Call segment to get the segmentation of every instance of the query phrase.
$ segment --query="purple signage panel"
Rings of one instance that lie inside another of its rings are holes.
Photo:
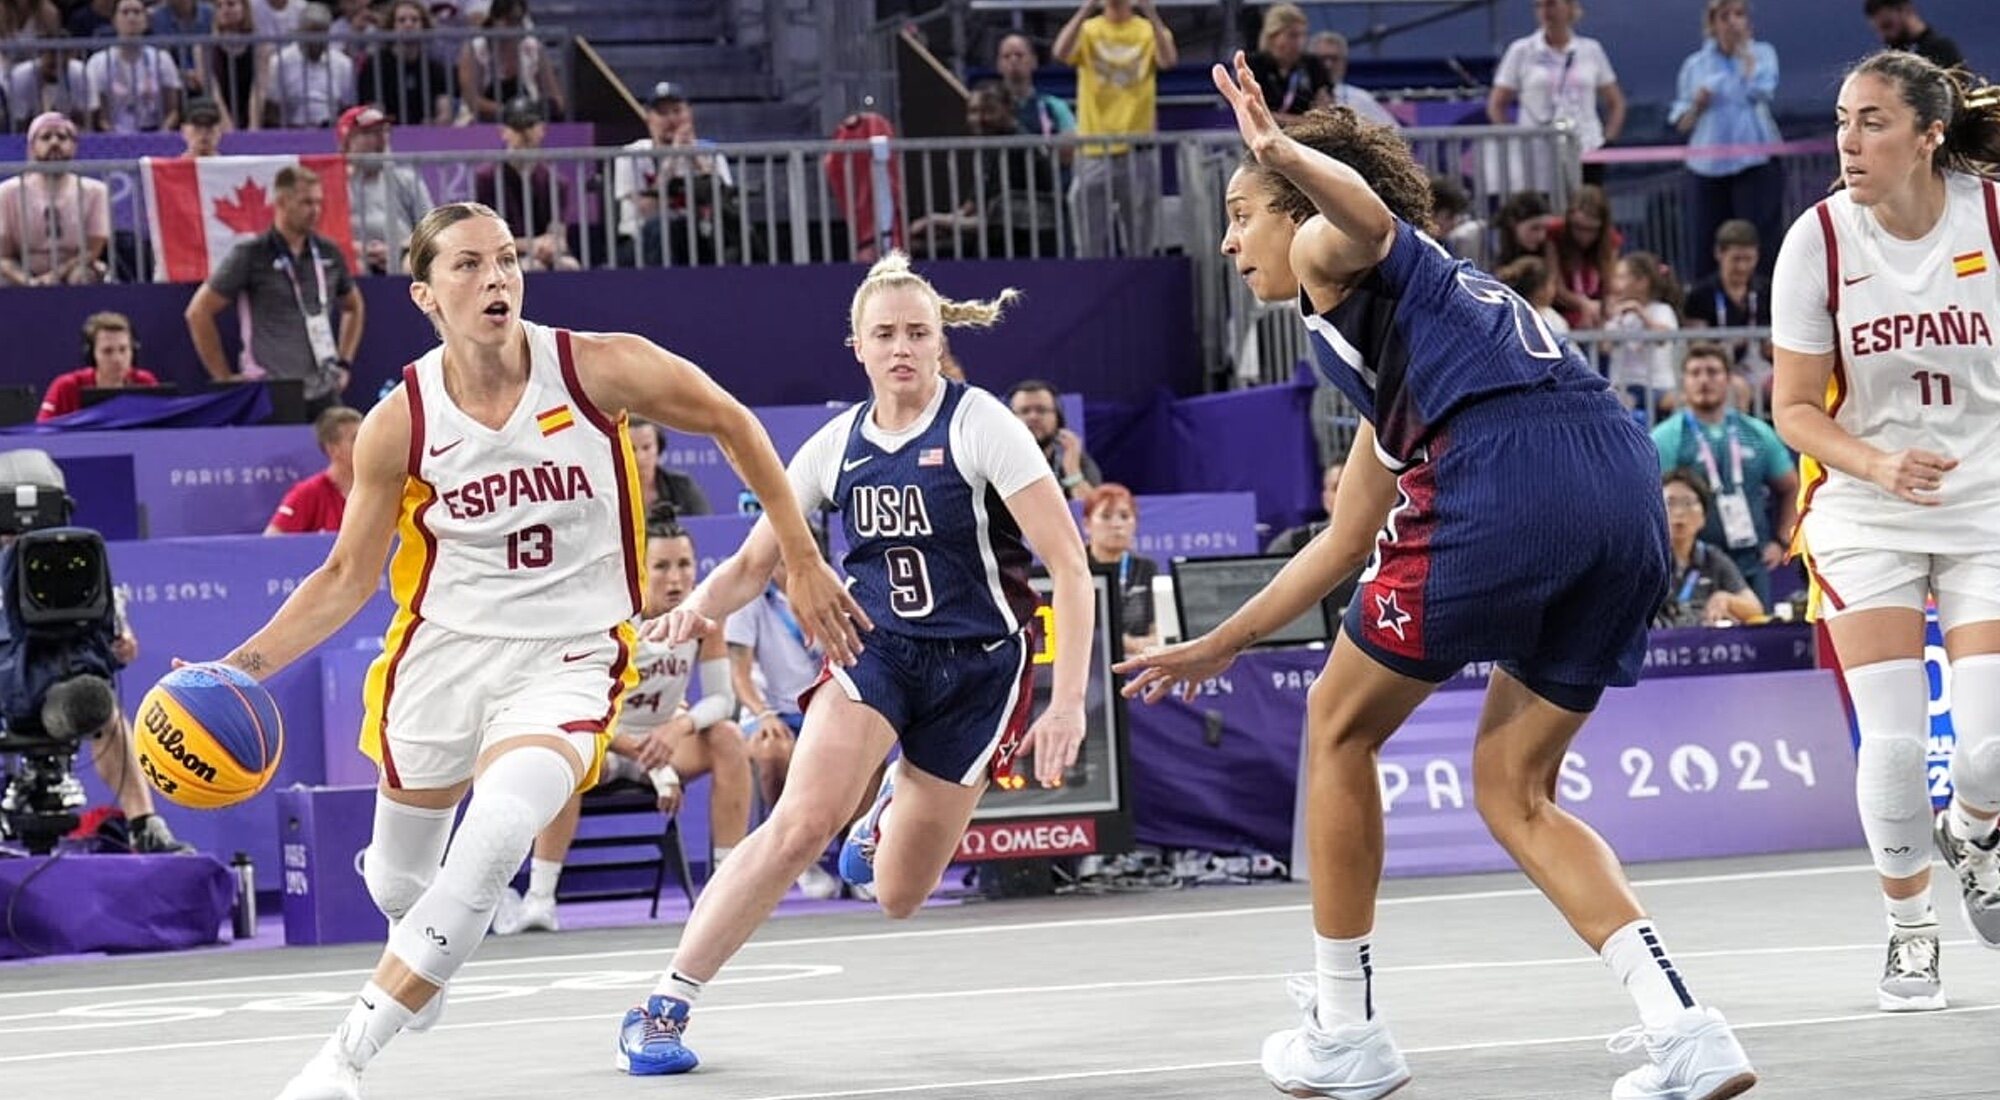
[[[1634,688],[1610,692],[1566,758],[1557,784],[1560,802],[1599,831],[1626,862],[1640,862],[1839,848],[1861,844],[1852,795],[1855,769],[1836,684],[1825,670],[1644,681]],[[1506,870],[1514,864],[1488,835],[1471,797],[1471,745],[1482,697],[1468,692],[1442,692],[1422,706],[1384,750],[1378,764],[1388,836],[1387,875],[1416,876]],[[1294,877],[1305,877],[1304,863],[1295,863]],[[1305,853],[1300,835],[1295,860]]]
[[[326,467],[309,425],[287,425],[204,429],[146,429],[93,432],[52,433],[21,440],[20,444],[45,451],[61,465],[67,459],[101,456],[130,458],[132,470],[129,482],[118,476],[94,477],[87,466],[67,488],[86,510],[92,496],[136,492],[142,532],[154,539],[261,532],[290,486]]]
[[[282,908],[287,945],[312,945],[386,940],[387,923],[370,898],[360,871],[360,856],[371,838],[375,792],[372,783],[366,786],[317,787],[295,786],[276,793],[277,829],[282,838],[283,881]]]

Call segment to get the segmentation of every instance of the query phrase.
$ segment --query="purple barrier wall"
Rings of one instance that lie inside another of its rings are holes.
[[[863,268],[844,265],[600,271],[528,275],[525,311],[530,317],[582,330],[638,332],[699,363],[747,404],[776,406],[856,399],[866,392],[861,369],[846,346],[848,307]],[[948,297],[985,297],[1011,285],[1027,295],[999,327],[954,333],[953,349],[977,384],[1000,393],[1019,378],[1042,377],[1079,394],[1135,399],[1162,387],[1187,394],[1201,389],[1201,370],[1193,328],[1191,272],[1185,259],[940,262],[921,267]],[[0,324],[10,335],[9,353],[0,364],[0,383],[44,386],[56,373],[76,367],[79,325],[92,312],[111,309],[131,316],[144,349],[140,363],[167,381],[193,382],[203,378],[182,318],[193,288],[171,284],[21,289],[0,297]],[[369,313],[349,399],[364,408],[403,365],[437,342],[428,321],[411,305],[403,278],[378,277],[359,280]],[[224,341],[234,362],[235,325],[224,322]]]
[[[1562,800],[1600,829],[1627,859],[1649,860],[1836,847],[1860,841],[1852,803],[1853,759],[1833,677],[1810,667],[1810,627],[1772,627],[1737,631],[1656,631],[1645,680],[1634,689],[1610,691],[1563,769]],[[1293,850],[1294,806],[1272,792],[1295,790],[1305,698],[1327,655],[1319,650],[1254,651],[1206,686],[1194,705],[1173,701],[1131,708],[1137,834],[1144,843],[1225,851],[1252,849],[1281,854]],[[1470,738],[1483,697],[1478,670],[1468,670],[1421,707],[1382,753],[1380,772],[1389,822],[1389,874],[1434,874],[1494,870],[1510,865],[1486,834],[1471,801]],[[1210,722],[1220,722],[1220,737],[1208,737]]]
[[[155,539],[261,532],[286,491],[297,481],[324,468],[326,462],[308,426],[294,425],[201,430],[171,429],[54,433],[9,439],[7,447],[26,446],[46,451],[64,467],[70,495],[79,501],[78,523],[87,523],[91,510],[107,508],[106,502],[137,496],[138,534]],[[130,465],[74,464],[70,460],[96,456],[128,458]],[[104,531],[108,538],[124,533],[116,527]],[[122,514],[123,507],[109,506],[111,514]]]

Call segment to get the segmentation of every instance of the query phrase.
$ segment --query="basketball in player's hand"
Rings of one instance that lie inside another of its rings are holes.
[[[141,699],[134,733],[140,767],[152,787],[174,803],[191,808],[212,809],[237,804],[255,795],[268,784],[282,756],[283,722],[272,697],[260,683],[239,669],[219,663],[181,664],[165,676]]]

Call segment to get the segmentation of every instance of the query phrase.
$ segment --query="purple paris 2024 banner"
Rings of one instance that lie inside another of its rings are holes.
[[[1829,672],[1812,669],[1809,627],[1655,631],[1646,677],[1636,688],[1610,690],[1565,762],[1560,787],[1563,803],[1602,831],[1628,860],[1654,860],[1839,847],[1860,841],[1852,799],[1853,755],[1836,684]],[[1204,687],[1196,701],[1132,707],[1134,797],[1141,841],[1164,846],[1282,854],[1292,850],[1297,807],[1271,793],[1296,790],[1306,694],[1325,661],[1323,650],[1254,651]],[[1423,704],[1384,749],[1379,768],[1389,833],[1388,873],[1399,875],[1464,873],[1512,866],[1488,836],[1472,802],[1470,754],[1484,677],[1470,669]]]

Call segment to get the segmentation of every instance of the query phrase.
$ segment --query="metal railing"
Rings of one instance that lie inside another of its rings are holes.
[[[99,115],[128,129],[151,130],[195,94],[217,99],[235,129],[329,125],[347,105],[375,103],[399,124],[498,122],[505,101],[522,94],[562,109],[572,102],[568,56],[571,35],[563,28],[448,28],[413,32],[337,29],[324,34],[148,35],[138,39],[96,38],[19,39],[9,43],[7,56],[15,61],[0,82],[0,128],[17,133],[45,109],[63,111],[84,128],[101,128],[89,105],[102,103]],[[177,85],[160,79],[160,55],[173,63]],[[104,73],[126,77],[112,85]]]
[[[1619,174],[1609,178],[1606,189],[1612,208],[1613,221],[1623,233],[1628,249],[1641,249],[1656,254],[1676,272],[1689,274],[1703,269],[1713,243],[1695,240],[1689,220],[1696,212],[1690,196],[1696,180],[1676,162],[1656,172],[1638,176]],[[1783,174],[1782,207],[1787,220],[1827,195],[1829,185],[1838,174],[1838,154],[1831,150],[1777,156]],[[1762,241],[1767,255],[1774,255],[1780,241]]]

